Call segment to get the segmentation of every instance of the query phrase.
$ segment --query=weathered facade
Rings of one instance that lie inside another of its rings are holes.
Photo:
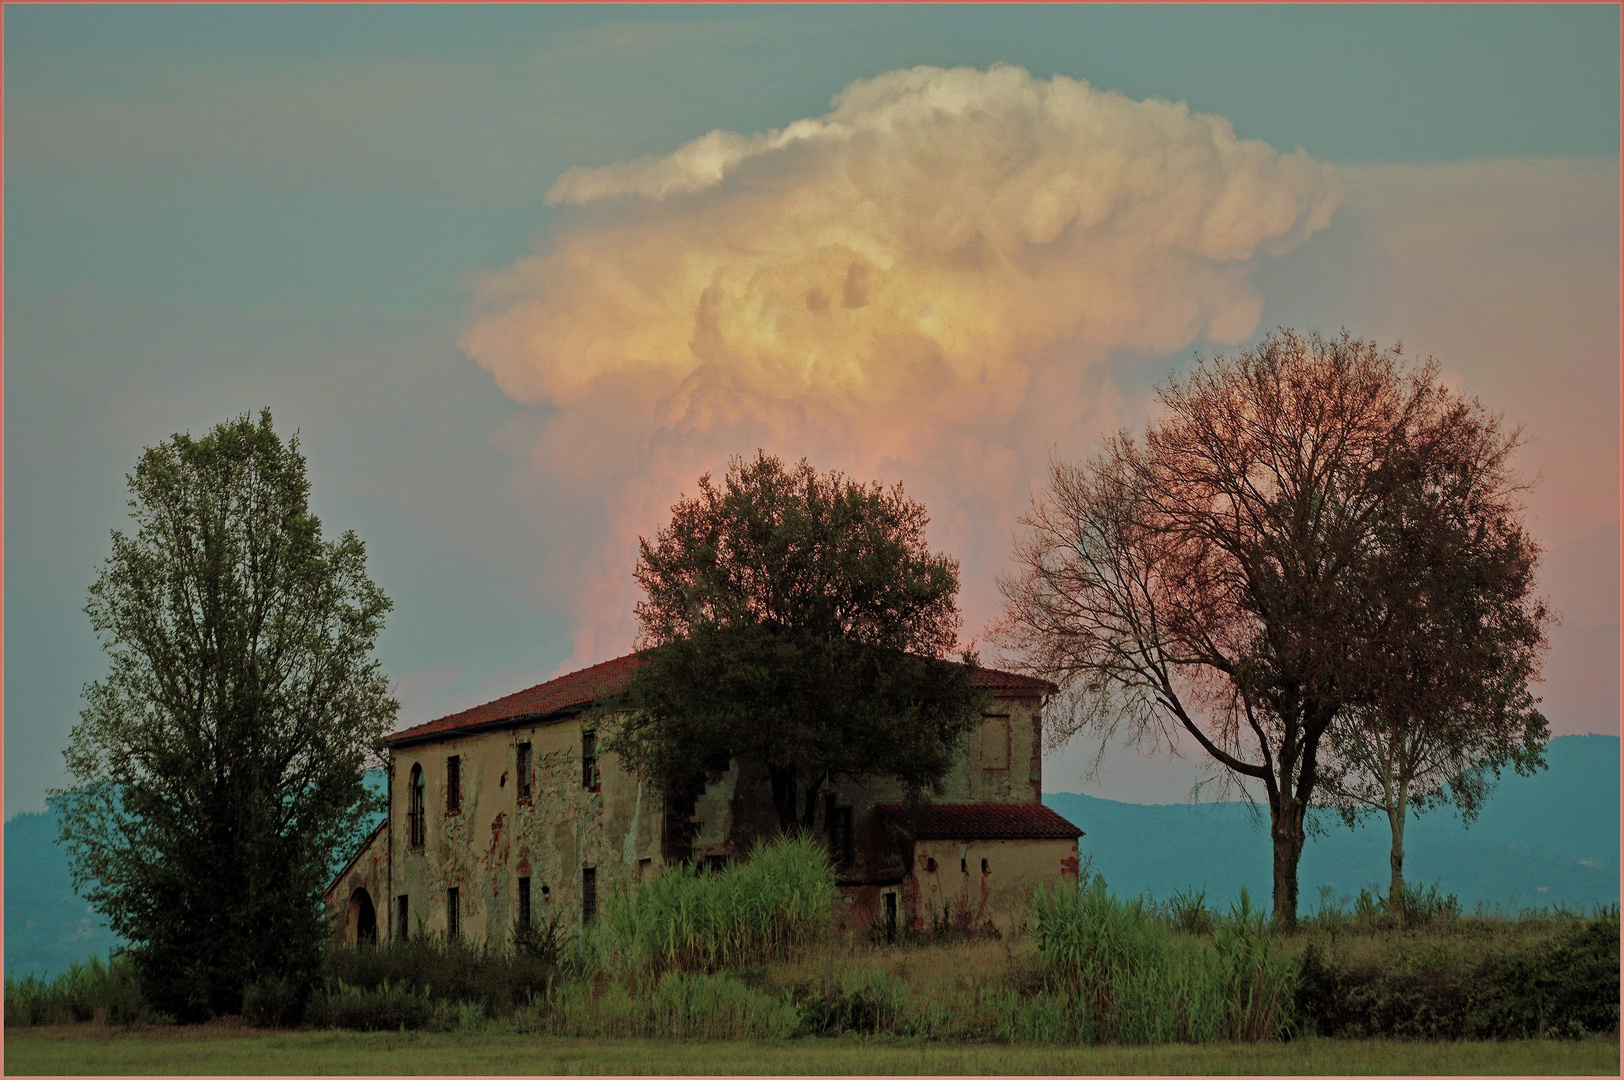
[[[688,806],[675,806],[597,745],[596,732],[583,723],[583,712],[597,700],[623,688],[637,661],[630,655],[588,668],[478,707],[397,733],[389,738],[389,816],[330,886],[326,900],[335,935],[352,942],[368,935],[439,932],[496,940],[555,917],[566,927],[578,927],[615,886],[633,887],[671,861],[697,859],[716,866],[741,857],[778,827],[764,768],[742,760]],[[872,777],[837,781],[818,808],[816,827],[829,842],[840,889],[836,925],[862,931],[874,923],[1006,928],[1014,924],[1038,883],[1076,879],[1078,829],[1041,805],[1041,709],[1053,685],[1018,675],[978,668],[977,680],[994,698],[932,807],[908,809],[897,783]]]

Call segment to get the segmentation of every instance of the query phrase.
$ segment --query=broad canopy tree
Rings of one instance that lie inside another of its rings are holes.
[[[143,989],[156,1006],[186,1021],[240,1012],[245,986],[271,981],[302,997],[316,977],[326,926],[321,900],[335,850],[353,850],[375,805],[363,786],[363,771],[398,709],[371,649],[391,603],[365,573],[364,545],[352,532],[329,543],[308,507],[308,481],[296,437],[282,443],[267,412],[221,424],[200,439],[180,434],[145,453],[129,479],[134,534],[113,533],[111,553],[85,607],[108,658],[108,674],[85,689],[85,707],[64,756],[77,786],[52,793],[76,885],[131,945]]]
[[[1505,472],[1474,467],[1487,447],[1503,461],[1512,442],[1478,406],[1438,385],[1436,364],[1407,367],[1400,355],[1344,334],[1330,341],[1281,329],[1236,356],[1202,359],[1187,377],[1158,391],[1161,412],[1140,443],[1123,432],[1083,465],[1055,463],[1016,548],[1019,572],[1001,583],[1009,604],[999,637],[1024,655],[1031,670],[1061,683],[1070,710],[1051,708],[1052,740],[1086,730],[1170,746],[1188,737],[1235,779],[1261,787],[1269,808],[1276,922],[1294,925],[1306,813],[1320,790],[1335,725],[1369,718],[1400,685],[1390,667],[1394,653],[1426,654],[1422,625],[1406,615],[1414,602],[1405,583],[1422,579],[1425,559],[1453,559],[1447,575],[1481,581],[1486,601],[1514,608],[1525,601],[1528,579],[1499,573],[1496,556],[1478,547],[1400,544],[1394,508],[1421,493],[1464,530],[1517,527],[1504,497]],[[1508,693],[1533,672],[1512,663],[1502,668]],[[1435,613],[1444,622],[1470,616],[1466,607]],[[1455,686],[1470,685],[1464,651]],[[1493,634],[1475,640],[1493,654]]]
[[[927,547],[925,510],[897,488],[856,482],[836,472],[822,473],[803,460],[793,468],[760,451],[753,460],[734,459],[720,486],[702,476],[697,497],[681,499],[653,541],[642,540],[634,577],[647,596],[636,608],[644,659],[625,694],[609,707],[621,718],[607,744],[631,764],[649,771],[669,794],[693,793],[727,769],[731,758],[752,759],[766,766],[780,828],[786,832],[812,827],[824,785],[841,776],[873,775],[897,778],[915,795],[931,789],[947,771],[964,736],[980,718],[982,702],[970,665],[946,659],[958,641],[957,563]]]

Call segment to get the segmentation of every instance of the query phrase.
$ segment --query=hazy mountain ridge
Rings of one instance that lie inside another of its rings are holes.
[[[1548,769],[1530,778],[1506,774],[1477,820],[1467,827],[1445,809],[1411,818],[1405,833],[1405,879],[1416,884],[1437,883],[1442,891],[1456,894],[1468,911],[1480,903],[1508,908],[1554,904],[1582,907],[1619,903],[1619,737],[1594,735],[1557,737],[1547,747]],[[1206,888],[1208,900],[1228,904],[1245,885],[1255,899],[1267,899],[1271,889],[1271,855],[1267,833],[1267,808],[1238,803],[1140,805],[1057,791],[1045,795],[1044,802],[1086,831],[1079,847],[1117,893],[1149,893],[1163,900],[1175,891]],[[1387,890],[1390,837],[1385,819],[1371,818],[1352,831],[1333,816],[1325,816],[1323,834],[1310,837],[1300,867],[1300,908],[1308,911],[1319,905],[1321,886],[1330,886],[1333,898],[1356,895],[1361,886]]]
[[[1406,839],[1406,877],[1415,883],[1437,882],[1471,909],[1479,902],[1510,907],[1562,904],[1579,908],[1619,901],[1619,737],[1569,736],[1552,740],[1546,753],[1550,769],[1533,777],[1505,776],[1477,822],[1464,830],[1457,818],[1439,811],[1411,820]],[[1057,791],[1043,801],[1085,830],[1080,849],[1119,894],[1149,893],[1163,900],[1175,891],[1205,888],[1209,902],[1225,907],[1245,884],[1255,899],[1266,903],[1271,887],[1266,811],[1238,803],[1141,805]],[[17,815],[5,823],[5,970],[9,975],[55,974],[74,961],[108,953],[120,941],[72,887],[65,853],[56,843],[56,816],[48,812]],[[1301,866],[1301,909],[1318,906],[1320,885],[1329,885],[1336,896],[1355,895],[1361,886],[1386,885],[1388,838],[1385,822],[1373,820],[1353,832],[1332,820],[1325,835],[1310,839]]]

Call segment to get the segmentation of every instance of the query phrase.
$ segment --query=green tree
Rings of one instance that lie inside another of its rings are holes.
[[[1035,502],[1016,552],[1019,574],[1002,582],[1009,606],[1000,637],[1025,654],[1028,668],[1061,684],[1066,695],[1050,713],[1059,737],[1084,730],[1165,745],[1191,740],[1243,787],[1261,788],[1270,813],[1275,921],[1286,928],[1295,923],[1306,814],[1321,788],[1333,724],[1352,721],[1398,685],[1386,668],[1401,634],[1420,659],[1435,647],[1401,625],[1403,583],[1426,573],[1426,559],[1452,559],[1449,577],[1492,579],[1497,572],[1469,548],[1409,548],[1393,541],[1394,505],[1416,490],[1415,476],[1470,475],[1483,445],[1497,445],[1480,409],[1438,384],[1436,363],[1409,367],[1398,353],[1346,335],[1329,341],[1280,329],[1238,355],[1202,360],[1186,378],[1159,391],[1160,410],[1141,443],[1122,432],[1084,465],[1055,464],[1047,492]],[[1437,487],[1438,514],[1469,519],[1475,488],[1459,484]]]
[[[1527,775],[1541,766],[1549,729],[1528,686],[1538,678],[1549,612],[1533,591],[1540,550],[1521,525],[1520,490],[1509,463],[1520,434],[1501,432],[1498,420],[1474,404],[1456,398],[1432,429],[1428,445],[1395,460],[1371,544],[1378,568],[1371,607],[1364,696],[1339,715],[1322,772],[1320,798],[1351,826],[1370,812],[1384,815],[1390,828],[1390,896],[1402,913],[1405,823],[1410,814],[1449,804],[1470,824],[1506,767]]]
[[[278,980],[301,999],[315,978],[327,929],[320,902],[334,852],[358,843],[375,802],[363,789],[363,770],[398,710],[371,650],[391,603],[366,576],[363,544],[352,532],[328,543],[308,506],[308,481],[296,438],[280,441],[267,411],[220,425],[200,440],[182,434],[144,453],[129,480],[134,536],[114,532],[110,557],[90,591],[86,611],[110,661],[106,676],[85,688],[86,705],[64,757],[77,785],[52,793],[77,886],[131,946],[144,991],[157,1007],[186,1021],[239,1012],[247,985]]]
[[[983,699],[973,680],[973,656],[958,664],[946,659],[958,640],[958,564],[925,544],[926,511],[901,491],[820,472],[803,460],[794,469],[759,451],[754,460],[734,459],[721,487],[702,476],[697,497],[681,499],[653,542],[642,540],[635,575],[647,598],[636,606],[644,663],[615,709],[621,718],[607,746],[651,773],[669,793],[693,792],[739,757],[765,765],[781,830],[812,827],[822,786],[838,777],[864,775],[895,778],[915,796],[933,788],[950,767],[962,739],[980,717]]]

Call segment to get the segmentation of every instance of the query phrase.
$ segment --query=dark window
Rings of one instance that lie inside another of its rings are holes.
[[[518,744],[516,756],[517,798],[519,803],[527,803],[531,801],[531,744],[527,742]]]
[[[897,935],[898,919],[897,894],[893,892],[886,892],[884,896],[884,930],[888,941],[894,941]]]
[[[409,848],[420,849],[424,846],[426,833],[425,820],[424,781],[421,765],[415,763],[410,776],[408,822]]]
[[[728,857],[723,854],[716,854],[705,857],[704,868],[708,871],[714,873],[719,873],[725,871],[728,866]]]
[[[596,910],[596,895],[595,868],[584,868],[582,872],[582,918],[583,924],[592,921]]]
[[[846,866],[853,862],[853,812],[851,807],[842,807],[834,805],[834,801],[832,797],[826,802],[825,824],[828,848],[831,856],[839,865]]]
[[[595,791],[600,787],[596,734],[592,731],[582,731],[583,786],[587,789]]]
[[[460,812],[461,798],[460,771],[460,756],[449,756],[447,763],[446,813],[455,814]]]
[[[527,931],[531,924],[531,879],[527,876],[518,878],[518,924],[520,931]]]
[[[408,919],[409,911],[408,895],[402,894],[397,897],[398,925],[395,936],[403,940],[409,937],[409,923]]]
[[[447,907],[447,937],[455,937],[460,935],[460,888],[453,887],[447,889],[446,899]]]
[[[935,873],[938,869],[937,860],[933,858],[927,858],[925,868],[927,872]]]
[[[990,873],[989,861],[985,857],[981,861],[981,871],[984,875]]]

